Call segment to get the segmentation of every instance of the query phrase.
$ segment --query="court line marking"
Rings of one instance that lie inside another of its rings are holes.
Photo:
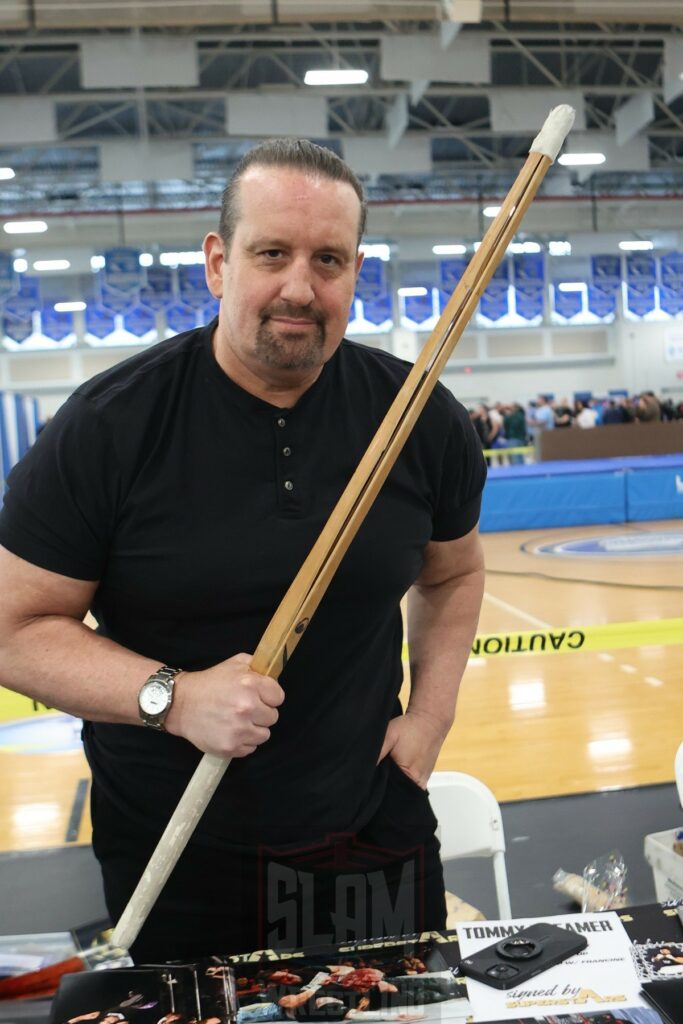
[[[536,617],[509,603],[485,591],[484,598],[501,609],[507,611],[528,622],[533,625],[549,630],[555,628],[549,623]]]
[[[64,843],[73,843],[77,841],[80,830],[86,800],[90,783],[89,778],[83,778],[78,780],[65,835]]]

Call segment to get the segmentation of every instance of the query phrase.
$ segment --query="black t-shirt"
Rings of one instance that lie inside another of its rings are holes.
[[[345,340],[293,409],[278,409],[239,388],[219,367],[210,349],[214,323],[154,346],[80,386],[41,433],[35,445],[12,472],[0,520],[0,543],[29,562],[69,577],[100,581],[91,609],[103,635],[158,662],[191,670],[207,667],[241,651],[252,652],[411,367],[395,357]],[[310,626],[280,678],[287,696],[269,741],[248,758],[234,760],[196,831],[196,842],[227,848],[260,842],[295,843],[361,827],[375,811],[386,783],[386,766],[374,769],[388,720],[400,711],[397,698],[402,679],[400,599],[420,572],[425,544],[464,536],[477,522],[486,466],[466,412],[446,389],[438,385],[336,574]],[[99,805],[118,832],[163,829],[201,755],[184,739],[135,726],[86,722],[84,736],[93,773],[95,830]]]

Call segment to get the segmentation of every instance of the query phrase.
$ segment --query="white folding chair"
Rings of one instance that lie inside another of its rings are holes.
[[[678,792],[679,802],[683,808],[683,741],[677,751],[675,757],[675,779]]]
[[[500,919],[508,919],[512,917],[505,857],[505,841],[500,807],[493,793],[482,781],[470,775],[459,772],[437,772],[432,773],[429,782],[430,803],[439,823],[438,835],[441,843],[441,859],[469,857],[490,857],[492,861],[499,915]]]

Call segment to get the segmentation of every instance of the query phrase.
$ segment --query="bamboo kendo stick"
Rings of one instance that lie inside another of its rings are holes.
[[[287,663],[316,610],[338,566],[396,460],[481,297],[573,123],[574,110],[564,104],[552,110],[531,147],[529,156],[451,297],[442,314],[310,552],[270,622],[254,654],[249,668],[254,672],[277,679]],[[127,950],[137,937],[149,913],[231,761],[212,754],[205,754],[197,767],[108,942],[112,952]],[[16,997],[31,977],[26,975],[0,982],[0,998]],[[74,970],[73,959],[31,974],[35,977],[64,966],[62,973]]]

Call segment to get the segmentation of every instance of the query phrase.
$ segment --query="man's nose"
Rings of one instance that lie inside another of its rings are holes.
[[[282,285],[280,293],[283,299],[297,306],[307,306],[312,302],[315,296],[312,279],[312,272],[307,260],[294,260],[288,267]]]

